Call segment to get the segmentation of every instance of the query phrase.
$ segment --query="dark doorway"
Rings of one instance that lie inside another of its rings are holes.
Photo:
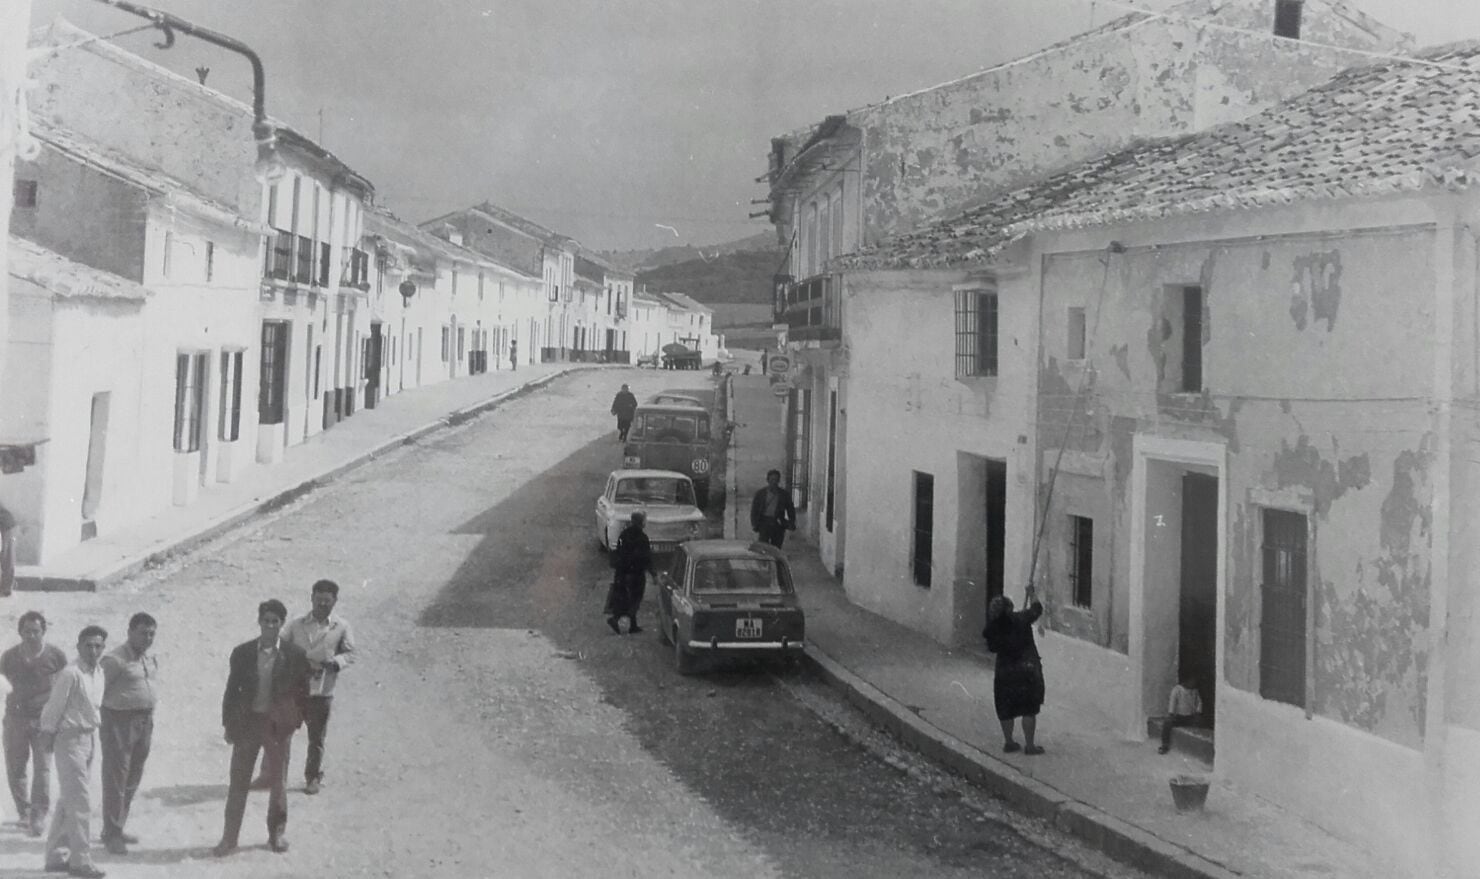
[[[1184,473],[1182,481],[1183,494],[1181,547],[1178,665],[1180,675],[1195,675],[1207,722],[1211,723],[1214,713],[1216,662],[1216,626],[1218,523],[1218,480],[1214,477],[1196,473]]]
[[[986,459],[986,503],[985,507],[986,523],[986,568],[985,586],[988,600],[1004,593],[1004,559],[1006,536],[1007,467],[1004,460]]]
[[[373,321],[370,328],[370,340],[364,355],[365,360],[364,369],[366,381],[365,400],[365,408],[375,409],[380,392],[382,363],[382,324]]]

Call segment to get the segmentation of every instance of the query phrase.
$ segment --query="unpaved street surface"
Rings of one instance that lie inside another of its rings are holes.
[[[622,462],[608,405],[621,380],[642,397],[667,387],[711,387],[707,374],[616,370],[581,373],[378,461],[185,559],[100,595],[19,594],[5,604],[5,632],[27,607],[43,609],[53,621],[51,640],[69,652],[79,626],[99,621],[120,641],[129,612],[146,609],[158,617],[162,691],[153,752],[129,828],[143,839],[124,859],[97,853],[109,876],[248,877],[698,877],[1137,877],[999,805],[892,745],[821,684],[795,668],[730,667],[692,678],[679,678],[654,633],[613,636],[599,614],[610,569],[595,543],[593,503],[608,472]],[[294,740],[287,855],[265,850],[265,793],[252,794],[239,855],[221,861],[208,856],[220,833],[229,749],[220,739],[219,704],[229,650],[255,634],[255,606],[262,598],[281,597],[295,616],[306,612],[310,583],[323,576],[342,584],[339,611],[354,625],[362,656],[338,683],[322,794],[302,794],[303,733]],[[0,876],[39,875],[43,845],[7,827],[0,831]],[[653,622],[651,588],[644,623]]]

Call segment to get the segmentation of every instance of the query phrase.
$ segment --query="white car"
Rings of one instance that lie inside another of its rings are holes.
[[[670,553],[683,541],[707,537],[709,528],[703,512],[697,506],[693,484],[690,478],[678,472],[646,469],[612,471],[607,481],[604,492],[596,501],[595,516],[598,544],[609,551],[616,546],[620,533],[630,522],[632,513],[640,510],[646,514],[645,532],[649,538],[654,553]]]

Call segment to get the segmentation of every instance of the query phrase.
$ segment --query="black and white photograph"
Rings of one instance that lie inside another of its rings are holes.
[[[0,0],[0,232],[0,743],[10,798],[0,797],[0,876],[141,879],[654,879],[1480,879],[1480,3],[1445,0]]]

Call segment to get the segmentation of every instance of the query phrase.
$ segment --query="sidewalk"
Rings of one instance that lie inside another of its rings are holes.
[[[282,462],[272,465],[253,464],[233,483],[203,487],[199,498],[189,506],[169,508],[120,533],[100,535],[39,566],[18,566],[15,589],[35,591],[94,591],[198,545],[256,515],[277,508],[392,449],[447,426],[454,425],[566,373],[595,367],[582,364],[553,363],[527,365],[517,371],[501,370],[441,382],[422,388],[403,391],[381,400],[375,409],[363,409],[313,438],[286,450]]]
[[[1027,813],[1049,821],[1121,861],[1156,874],[1175,877],[1261,877],[1284,879],[1376,877],[1372,865],[1348,844],[1262,800],[1234,789],[1215,775],[1204,812],[1182,815],[1173,808],[1167,780],[1181,773],[1210,774],[1209,765],[1177,753],[1158,755],[1155,742],[1128,742],[1095,714],[1055,700],[1052,675],[1039,729],[1047,754],[1035,758],[1001,755],[1000,731],[992,711],[992,664],[984,649],[946,649],[926,636],[853,605],[819,560],[816,549],[793,531],[785,543],[807,616],[808,658],[815,669],[877,723],[926,756],[958,772]],[[734,377],[735,421],[728,480],[733,498],[726,521],[726,535],[750,536],[744,501],[764,484],[764,472],[784,460],[780,403],[772,395],[763,376]]]

